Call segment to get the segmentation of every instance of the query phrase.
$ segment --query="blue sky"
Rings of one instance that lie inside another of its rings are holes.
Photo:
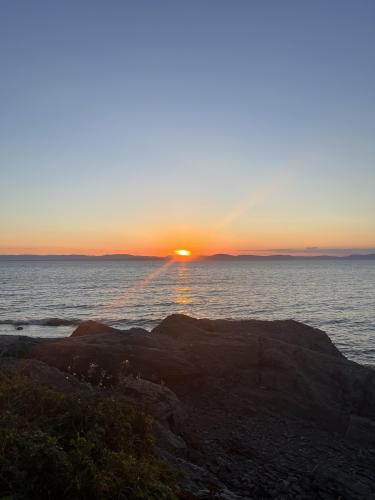
[[[0,6],[0,252],[130,251],[136,253],[164,253],[176,245],[191,246],[205,252],[317,247],[328,248],[369,248],[375,246],[375,28],[375,2],[371,1],[132,1],[1,1]]]

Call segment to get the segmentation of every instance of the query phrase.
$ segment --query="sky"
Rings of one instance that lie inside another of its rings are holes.
[[[189,248],[196,254],[229,253],[327,253],[364,252],[375,249],[375,2],[363,0],[257,0],[133,0],[63,0],[0,0],[0,253],[128,253],[166,256],[177,248]]]

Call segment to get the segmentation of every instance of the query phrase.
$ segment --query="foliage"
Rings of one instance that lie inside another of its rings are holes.
[[[12,378],[0,377],[0,498],[19,499],[130,499],[174,499],[172,476],[164,465],[153,456],[150,422],[148,417],[121,400],[85,393],[67,394],[48,389],[31,378],[19,375]]]

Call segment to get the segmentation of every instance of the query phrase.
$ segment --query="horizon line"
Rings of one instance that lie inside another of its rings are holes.
[[[341,255],[325,253],[318,253],[313,255],[299,252],[299,254],[297,249],[296,254],[290,253],[266,253],[268,254],[254,253],[243,254],[221,252],[212,254],[193,255],[182,260],[193,260],[209,258],[282,258],[303,258],[307,259],[322,258],[336,258],[361,257],[375,257],[375,252],[361,253],[352,252],[347,254]],[[162,260],[176,258],[173,254],[160,256],[156,255],[142,255],[127,253],[115,253],[93,254],[69,253],[64,254],[56,253],[45,254],[31,253],[0,254],[0,258],[68,258],[99,259],[111,258],[120,259],[137,259]]]

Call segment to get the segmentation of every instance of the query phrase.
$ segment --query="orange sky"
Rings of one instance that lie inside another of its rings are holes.
[[[2,56],[0,132],[0,253],[121,253],[167,255],[179,247],[191,249],[194,254],[231,253],[297,253],[370,249],[375,247],[375,140],[374,3],[341,2],[339,9],[335,3],[301,2],[301,9],[284,2],[241,2],[211,2],[165,3],[151,2],[146,10],[140,2],[95,3],[87,23],[87,7],[79,2],[46,2],[25,2],[21,9],[16,2],[6,2],[2,9],[5,29],[0,30]]]
[[[365,230],[357,230],[356,245],[351,244],[350,238],[346,237],[345,231],[338,228],[318,227],[314,232],[310,226],[308,231],[303,232],[303,228],[295,227],[296,233],[287,230],[289,224],[285,223],[278,228],[260,227],[253,231],[250,237],[232,229],[227,229],[180,227],[171,228],[165,231],[155,229],[145,234],[130,234],[126,237],[122,236],[121,232],[105,233],[76,234],[72,231],[67,235],[59,231],[53,234],[46,234],[33,232],[29,235],[21,235],[12,238],[9,245],[1,245],[0,253],[7,254],[20,254],[24,253],[45,254],[68,254],[75,253],[91,255],[100,255],[110,253],[129,253],[137,255],[152,255],[163,256],[173,254],[176,249],[189,249],[193,255],[205,255],[217,253],[245,254],[252,253],[264,254],[283,253],[285,248],[286,253],[302,254],[309,253],[314,254],[329,253],[329,249],[351,249],[359,251],[374,248],[375,244],[367,235]],[[33,243],[39,241],[44,244]],[[318,241],[319,245],[314,244]]]
[[[240,183],[226,192],[218,189],[205,194],[192,190],[170,192],[166,199],[164,190],[151,193],[140,180],[135,198],[118,198],[115,187],[101,194],[101,203],[97,202],[98,188],[89,192],[85,187],[72,191],[56,191],[53,202],[43,194],[36,199],[31,192],[29,198],[12,199],[14,210],[0,212],[0,253],[7,254],[35,253],[40,254],[63,254],[78,253],[97,255],[109,253],[129,253],[137,255],[169,255],[179,248],[187,248],[195,255],[219,253],[281,253],[286,249],[291,253],[323,253],[330,249],[364,251],[375,247],[375,223],[370,207],[374,198],[363,195],[360,204],[357,199],[348,197],[351,187],[344,185],[329,194],[325,191],[311,188],[323,187],[325,179],[312,180],[311,176],[292,169],[274,168],[265,176],[253,180],[244,186]],[[306,247],[318,247],[307,251]]]

